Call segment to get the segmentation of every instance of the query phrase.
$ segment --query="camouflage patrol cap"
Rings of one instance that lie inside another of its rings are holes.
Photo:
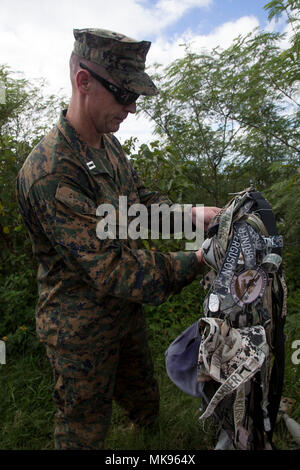
[[[122,34],[107,30],[90,28],[92,29],[73,29],[75,40],[73,52],[78,56],[100,65],[104,67],[115,81],[121,86],[127,90],[142,95],[155,95],[159,92],[150,78],[145,72],[145,60],[151,44],[149,41],[137,41]]]

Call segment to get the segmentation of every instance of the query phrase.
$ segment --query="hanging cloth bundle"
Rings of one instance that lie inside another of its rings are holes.
[[[186,331],[172,343],[166,352],[166,366],[169,377],[184,391],[193,395],[202,397],[205,410],[200,418],[201,420],[214,416],[223,432],[231,440],[233,448],[244,449],[265,449],[273,447],[272,438],[282,391],[284,367],[284,338],[283,329],[286,312],[286,298],[287,292],[282,270],[281,249],[283,245],[282,237],[278,235],[274,216],[271,207],[261,194],[251,187],[235,195],[213,220],[208,231],[208,237],[204,242],[202,248],[205,261],[211,268],[203,280],[203,285],[208,291],[203,304],[204,317]],[[189,385],[185,383],[186,378],[183,363],[188,371]],[[181,372],[178,373],[177,366],[181,360]],[[199,353],[195,362],[195,352],[196,348]]]

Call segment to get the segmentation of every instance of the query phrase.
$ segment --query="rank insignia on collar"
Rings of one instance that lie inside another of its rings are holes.
[[[95,168],[96,168],[96,166],[94,162],[92,161],[88,161],[90,162],[86,162],[88,163],[86,164],[89,169],[91,170]]]

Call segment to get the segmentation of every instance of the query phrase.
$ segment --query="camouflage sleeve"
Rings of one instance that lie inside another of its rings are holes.
[[[59,180],[52,175],[44,178],[35,183],[30,192],[30,203],[45,235],[63,260],[69,270],[80,275],[82,280],[98,292],[100,297],[107,295],[118,297],[134,302],[158,305],[166,300],[170,294],[178,292],[195,278],[199,271],[197,258],[194,252],[185,252],[163,253],[130,248],[127,240],[110,239],[100,240],[96,234],[96,226],[100,219],[96,214],[96,204],[73,182],[66,180]]]

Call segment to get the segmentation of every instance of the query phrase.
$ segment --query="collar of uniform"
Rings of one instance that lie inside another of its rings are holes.
[[[87,170],[94,175],[103,173],[107,173],[111,178],[114,178],[113,171],[111,166],[106,155],[106,149],[94,149],[90,147],[82,140],[80,136],[75,129],[66,118],[66,114],[67,110],[62,110],[59,121],[57,124],[58,129],[63,135],[68,143],[76,153],[79,159],[84,165]],[[104,144],[105,146],[105,139],[103,139]]]

